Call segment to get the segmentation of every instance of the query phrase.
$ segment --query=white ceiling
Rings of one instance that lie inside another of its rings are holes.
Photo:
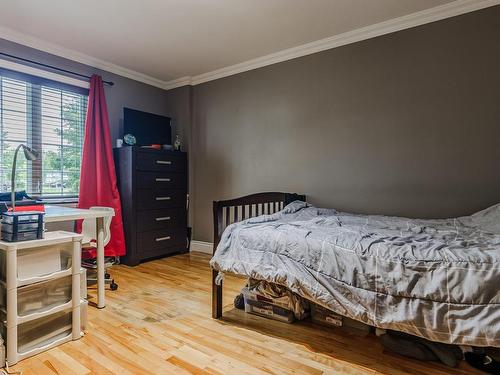
[[[2,0],[0,15],[0,37],[16,41],[28,40],[30,45],[62,55],[86,56],[128,72],[138,72],[140,76],[159,82],[164,82],[188,76],[195,76],[326,38],[452,2],[451,0],[70,0],[35,1],[31,0]],[[485,0],[458,0],[463,3],[479,3]]]

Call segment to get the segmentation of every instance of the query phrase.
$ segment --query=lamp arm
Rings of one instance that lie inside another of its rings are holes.
[[[15,150],[13,162],[11,174],[11,201],[12,209],[14,212],[15,204],[15,194],[16,178],[15,178],[17,163],[17,156],[20,149],[21,148],[25,146],[21,143]]]

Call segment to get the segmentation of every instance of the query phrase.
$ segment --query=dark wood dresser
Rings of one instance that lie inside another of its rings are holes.
[[[124,229],[127,249],[125,256],[121,258],[122,263],[133,266],[144,260],[170,254],[188,251],[187,244],[187,160],[186,153],[173,151],[161,151],[136,147],[122,147],[114,149],[114,156],[119,189],[121,197]]]

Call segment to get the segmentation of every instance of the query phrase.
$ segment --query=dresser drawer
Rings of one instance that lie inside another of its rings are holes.
[[[159,189],[137,189],[137,210],[145,210],[169,208],[173,208],[180,207],[178,208],[186,207],[186,192],[183,190]]]
[[[178,246],[179,250],[183,250],[186,246],[187,242],[187,229],[176,229],[164,229],[145,232],[138,233],[137,239],[139,248],[141,253],[149,253],[153,250]]]
[[[139,171],[137,174],[137,187],[141,189],[146,188],[150,188],[179,189],[186,189],[187,185],[187,176],[185,173],[167,172],[154,172]]]
[[[138,152],[136,165],[138,170],[145,171],[163,171],[167,172],[172,171],[178,171],[182,172],[186,170],[186,159],[184,154],[167,153],[157,152]]]
[[[137,227],[139,232],[176,227],[186,227],[187,225],[185,208],[176,208],[172,209],[152,210],[139,211],[137,217]]]

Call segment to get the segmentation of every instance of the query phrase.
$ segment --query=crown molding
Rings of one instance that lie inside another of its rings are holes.
[[[378,23],[323,39],[298,46],[257,58],[202,74],[191,77],[191,84],[196,85],[221,78],[237,74],[308,55],[342,46],[399,31],[433,22],[471,12],[500,4],[500,0],[458,0],[453,2]],[[171,81],[166,83],[169,89],[177,87],[175,81]]]
[[[82,53],[74,50],[63,47],[11,29],[10,28],[0,27],[0,38],[23,45],[64,58],[78,62],[95,68],[112,73],[157,87],[163,89],[167,82],[147,75],[106,61]]]
[[[364,27],[323,39],[287,49],[281,51],[209,72],[193,76],[188,76],[168,81],[161,80],[139,72],[55,44],[0,26],[0,38],[4,39],[43,51],[51,54],[65,58],[105,71],[151,85],[165,90],[169,90],[188,85],[195,85],[293,59],[357,42],[418,26],[452,17],[471,12],[500,4],[500,0],[456,0],[456,1]]]
[[[164,83],[162,87],[163,89],[168,90],[184,86],[190,85],[194,84],[192,82],[192,77],[188,76],[184,77],[182,77],[177,79],[165,82]]]

